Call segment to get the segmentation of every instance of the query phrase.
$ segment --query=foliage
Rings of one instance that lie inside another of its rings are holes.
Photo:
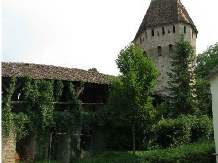
[[[186,42],[183,35],[182,35],[179,40],[179,41],[175,43],[175,54],[171,56],[171,63],[172,69],[171,67],[170,72],[167,73],[169,77],[168,85],[171,92],[169,96],[169,103],[170,111],[173,116],[177,116],[181,114],[198,114],[197,108],[196,105],[196,98],[195,100],[196,95],[194,87],[195,83],[194,73],[193,69],[193,65],[195,60],[194,50],[190,43],[187,40]]]
[[[113,123],[115,123],[118,125],[123,125],[127,126],[132,129],[133,141],[133,153],[135,150],[135,130],[141,127],[151,124],[154,119],[155,115],[155,111],[152,105],[152,89],[155,84],[155,80],[159,74],[152,60],[143,55],[143,51],[138,47],[132,44],[124,48],[120,53],[116,62],[121,74],[118,78],[114,79],[111,86],[111,91],[108,100],[107,109],[109,110],[111,119],[113,119]]]
[[[2,116],[2,125],[3,131],[4,131],[6,136],[8,136],[12,129],[13,125],[13,114],[11,113],[12,107],[10,103],[11,99],[12,96],[15,88],[16,82],[16,78],[12,78],[10,81],[9,86],[9,91],[7,95],[5,96],[7,97],[3,97]]]
[[[199,108],[203,114],[207,114],[212,115],[212,102],[210,89],[210,85],[209,81],[205,80],[205,78],[213,69],[218,63],[218,41],[217,43],[209,47],[208,48],[207,50],[197,56],[197,61],[195,71],[196,77],[197,75],[196,86],[196,90],[198,105]]]
[[[154,137],[152,142],[152,146],[157,146],[157,145],[162,148],[164,148],[186,144],[188,143],[197,141],[203,137],[210,138],[212,138],[213,128],[213,124],[212,119],[211,119],[207,116],[203,116],[199,117],[188,115],[190,116],[186,116],[182,115],[175,119],[169,119],[165,120],[165,119],[158,122],[158,123],[153,130],[155,137]]]
[[[88,70],[88,71],[97,72],[99,71],[94,67],[89,69]]]
[[[217,43],[208,47],[208,49],[201,54],[198,54],[197,58],[196,69],[195,67],[195,72],[199,77],[204,78],[212,71],[215,66],[217,66],[218,62],[218,41]]]
[[[206,80],[202,78],[198,77],[196,77],[196,88],[197,102],[197,106],[199,109],[201,114],[204,115],[208,115],[212,116],[212,100],[211,96],[210,85],[209,81]]]
[[[93,155],[92,157],[85,159],[77,161],[76,163],[103,163],[101,162],[108,163],[158,163],[191,163],[195,162],[202,163],[215,163],[216,161],[215,157],[211,155],[211,154],[215,152],[215,148],[214,141],[212,140],[206,140],[206,139],[192,144],[182,145],[175,148],[160,149],[156,150],[146,151],[136,151],[136,155],[131,155],[130,152],[126,152],[104,151],[100,151]]]

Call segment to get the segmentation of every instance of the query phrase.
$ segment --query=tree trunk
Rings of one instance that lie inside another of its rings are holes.
[[[135,156],[135,125],[133,125],[132,128],[133,142],[133,153]]]

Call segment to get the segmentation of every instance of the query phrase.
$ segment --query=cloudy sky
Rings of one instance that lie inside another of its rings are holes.
[[[151,0],[2,0],[2,61],[7,62],[18,62],[35,63],[87,69],[94,67],[101,73],[117,75],[118,71],[115,61],[121,49],[128,45],[133,39],[140,25]],[[218,12],[217,8],[218,4],[218,0],[180,0],[188,11],[196,26],[199,32],[197,40],[197,53],[201,53],[206,50],[208,46],[218,42],[218,22],[217,20]]]

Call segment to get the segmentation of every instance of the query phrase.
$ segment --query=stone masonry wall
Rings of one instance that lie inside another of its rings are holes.
[[[3,131],[2,129],[2,163],[15,163],[15,159],[16,147],[16,134],[14,130],[13,129],[8,137],[7,138],[4,132]]]
[[[196,46],[196,34],[192,27],[191,26],[187,24],[180,23],[178,24],[170,24],[152,28],[148,28],[143,32],[141,34],[135,41],[134,43],[140,47],[145,51],[147,56],[152,59],[160,72],[161,73],[157,80],[158,83],[154,88],[155,93],[162,95],[168,95],[169,93],[167,81],[169,80],[167,73],[168,72],[169,72],[171,67],[170,60],[170,56],[174,54],[170,53],[169,47],[170,45],[174,46],[177,41],[179,40],[180,34],[184,34],[185,38],[185,40],[189,41],[194,48],[195,50]],[[162,50],[158,51],[158,46]],[[163,32],[164,29],[164,34]]]

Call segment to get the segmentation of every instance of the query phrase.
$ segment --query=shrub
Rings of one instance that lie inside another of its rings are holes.
[[[163,148],[167,148],[167,147],[180,145],[185,144],[196,141],[203,137],[212,138],[213,128],[212,124],[212,120],[209,117],[205,116],[200,117],[192,116],[191,115],[187,116],[182,115],[176,119],[168,119],[159,121],[157,125],[155,126],[153,131],[155,136],[152,145],[155,146],[157,145]]]
[[[75,163],[215,163],[216,161],[215,157],[211,154],[215,152],[215,145],[213,140],[203,139],[200,141],[192,144],[186,145],[182,145],[175,148],[160,149],[156,150],[146,151],[137,151],[135,156],[130,152],[125,152],[105,151],[97,152],[96,154],[89,158],[88,159],[80,160]]]

